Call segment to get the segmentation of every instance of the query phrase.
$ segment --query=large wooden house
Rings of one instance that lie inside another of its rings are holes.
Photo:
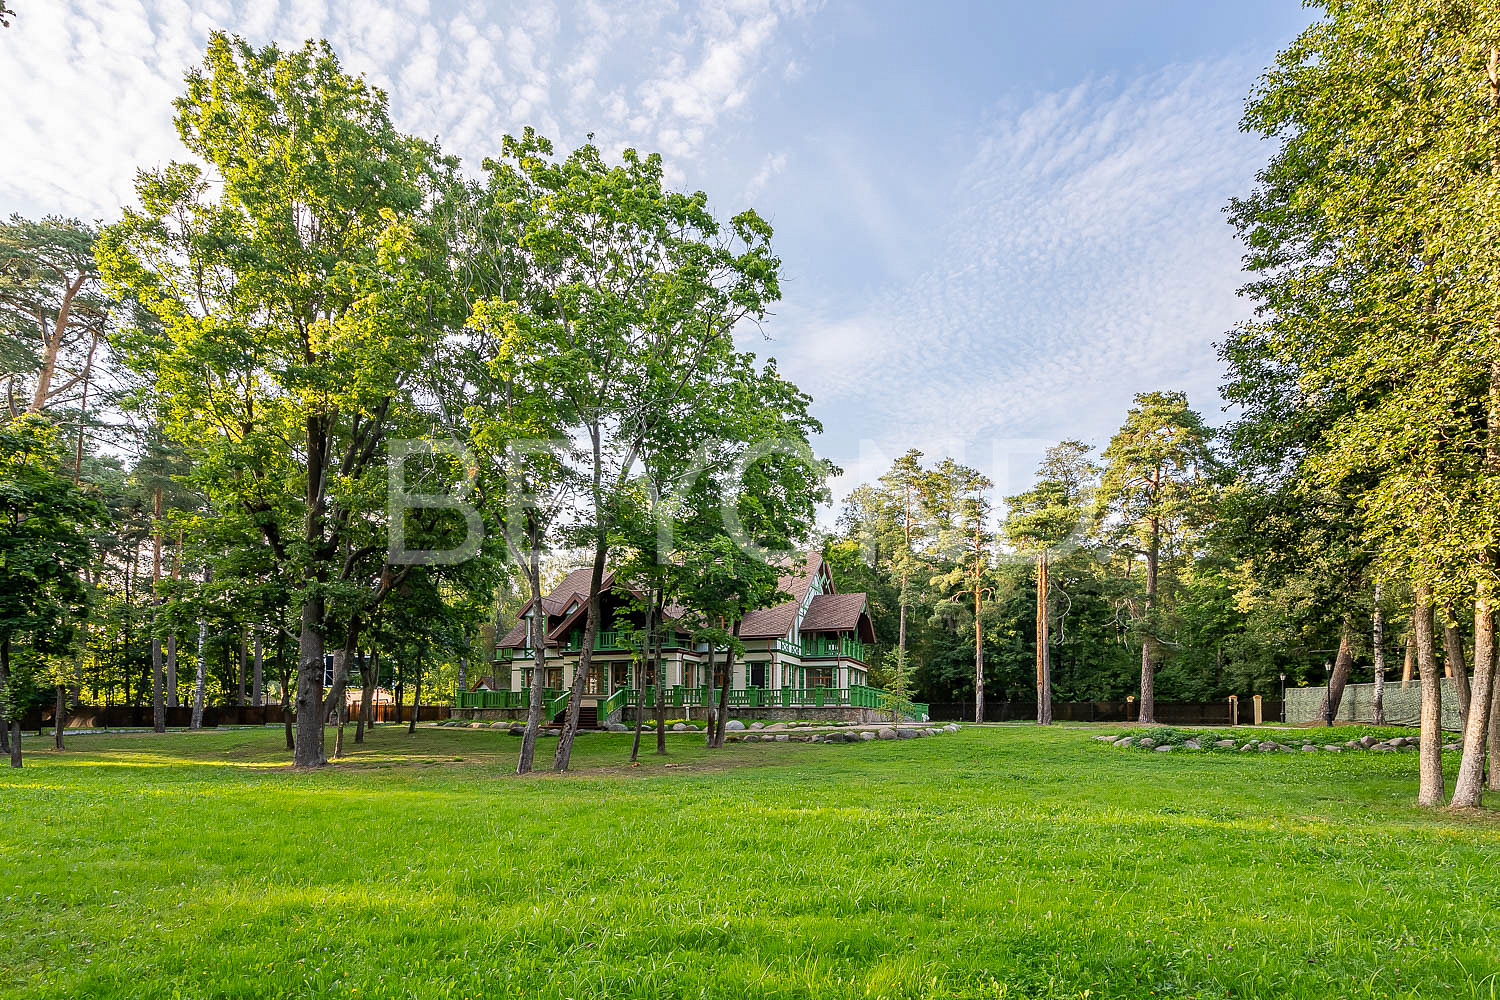
[[[790,600],[746,615],[738,632],[746,653],[734,661],[729,703],[737,710],[882,708],[882,693],[868,686],[867,644],[874,638],[868,603],[864,593],[840,593],[825,560],[816,550],[780,578],[778,587]],[[714,652],[714,678],[708,676],[710,658],[707,643],[695,640],[683,609],[667,608],[661,663],[632,647],[632,634],[643,624],[622,584],[608,573],[601,589],[602,618],[585,687],[585,713],[600,722],[617,718],[632,698],[636,678],[645,686],[643,701],[651,704],[658,677],[668,686],[668,704],[685,716],[698,714],[723,684],[724,650]],[[520,622],[497,643],[494,673],[459,698],[459,708],[524,708],[535,658],[528,642],[532,621],[541,616],[545,623],[546,674],[544,681],[550,711],[564,704],[580,659],[591,575],[587,569],[573,571],[535,606],[528,602]]]

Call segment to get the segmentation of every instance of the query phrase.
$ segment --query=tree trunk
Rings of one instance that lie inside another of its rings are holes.
[[[423,675],[425,671],[425,659],[426,647],[425,642],[419,650],[416,666],[416,673],[414,691],[413,711],[408,729],[408,735],[414,734],[420,713]]]
[[[201,730],[203,722],[206,681],[207,628],[205,619],[200,618],[197,648],[197,658],[194,693],[191,711],[190,728],[194,730]]]
[[[649,656],[652,648],[650,638],[653,627],[653,613],[655,609],[654,592],[648,599],[644,636],[638,669],[640,673],[635,686],[635,714],[632,749],[629,760],[633,763],[638,761],[643,725],[643,693],[645,665],[649,662]],[[656,688],[660,688],[660,679],[658,675]]]
[[[1497,665],[1492,669],[1491,692],[1488,733],[1488,775],[1487,788],[1492,791],[1500,791],[1500,636],[1492,642],[1492,655]]]
[[[168,635],[167,644],[166,667],[166,705],[171,708],[179,708],[179,698],[177,674],[178,662],[178,640],[175,630]],[[180,580],[182,556],[182,538],[179,534],[172,572],[172,580]],[[177,597],[174,589],[174,602]]]
[[[975,631],[974,640],[975,686],[975,723],[983,723],[985,706],[984,675],[981,610],[982,606],[982,565],[977,554],[973,584]],[[978,544],[976,538],[976,554]]]
[[[607,538],[601,532],[596,539],[582,648],[571,686],[564,716],[564,721],[552,767],[554,772],[564,772],[568,770],[574,739],[576,735],[585,679],[592,666],[593,647],[598,630],[601,613],[601,591],[607,548]],[[600,505],[596,503],[596,512]]]
[[[1043,551],[1037,557],[1037,650],[1036,654],[1037,670],[1037,721],[1039,725],[1049,725],[1053,722],[1050,664],[1049,566],[1047,553]]]
[[[88,276],[86,272],[81,272],[65,287],[57,314],[53,319],[53,326],[50,336],[43,330],[42,344],[43,348],[41,363],[33,399],[27,411],[35,413],[43,410],[51,392],[51,383],[56,371],[58,355],[66,339],[69,327],[72,302],[81,289]]]
[[[346,631],[344,645],[334,653],[334,671],[333,684],[328,691],[320,713],[321,718],[327,718],[330,711],[335,713],[334,718],[337,726],[334,757],[342,757],[343,727],[347,712],[347,683],[349,663],[357,645],[360,625],[357,617],[352,619]]]
[[[262,707],[264,703],[263,647],[261,629],[257,626],[254,631],[252,705],[256,707]]]
[[[167,708],[179,708],[179,700],[177,688],[178,643],[176,634],[170,634],[167,639],[165,680],[166,700]]]
[[[656,754],[666,756],[666,727],[665,723],[666,703],[665,687],[666,673],[662,655],[663,647],[663,632],[662,623],[665,604],[663,591],[658,598],[656,613],[656,624],[654,647],[657,679],[656,692],[656,707],[657,745]]]
[[[457,672],[456,689],[459,693],[466,690],[467,655],[461,655]]]
[[[720,693],[720,700],[716,723],[715,748],[724,746],[727,730],[729,693],[733,685],[734,648],[731,643],[726,650],[725,665],[725,681]],[[737,637],[740,622],[736,621],[731,632]]]
[[[1319,717],[1323,719],[1326,726],[1331,727],[1336,720],[1341,702],[1353,664],[1352,645],[1353,639],[1353,629],[1347,619],[1342,626],[1339,645],[1330,679],[1319,709]]]
[[[1470,710],[1465,720],[1462,758],[1451,803],[1454,808],[1477,808],[1481,803],[1487,739],[1490,727],[1495,675],[1495,622],[1493,610],[1487,595],[1489,589],[1482,585],[1476,595],[1474,625],[1474,663]]]
[[[248,652],[242,628],[238,635],[237,650],[238,654],[237,661],[238,668],[236,706],[243,707],[248,703]]]
[[[531,613],[528,619],[528,641],[532,654],[532,667],[527,720],[517,767],[517,774],[525,774],[533,771],[535,746],[542,723],[545,672],[546,614],[542,604],[539,557],[540,531],[534,512],[529,512],[527,523],[529,549],[526,574],[531,593]]]
[[[1414,632],[1409,631],[1407,636],[1403,666],[1401,686],[1403,690],[1408,689],[1412,680],[1416,659],[1416,645],[1417,641]]]
[[[709,640],[708,644],[706,664],[704,668],[706,672],[704,686],[706,697],[705,711],[706,719],[706,746],[712,748],[714,744],[717,715],[715,689],[715,665],[716,651],[713,641]]]
[[[301,768],[320,767],[327,763],[323,753],[322,685],[324,656],[323,603],[322,596],[310,596],[303,603],[300,614],[300,628],[298,640],[298,672],[296,688],[296,733],[293,765]]]
[[[1425,806],[1441,806],[1444,801],[1444,779],[1441,760],[1441,681],[1436,658],[1433,611],[1429,587],[1418,585],[1414,590],[1413,626],[1421,687],[1421,704],[1419,748],[1419,785],[1418,804]]]
[[[162,575],[162,560],[163,538],[161,531],[161,519],[163,507],[163,491],[159,486],[154,490],[152,552],[153,615],[151,649],[152,675],[152,705],[153,731],[159,734],[165,733],[165,705],[163,649],[159,634],[161,601],[159,587]]]
[[[373,700],[378,678],[378,650],[371,650],[368,661],[368,670],[363,663],[361,669],[361,694],[360,713],[357,722],[354,743],[363,744],[367,726],[373,726],[374,707]]]
[[[1154,724],[1154,687],[1155,641],[1152,631],[1155,627],[1152,617],[1157,597],[1160,548],[1160,522],[1154,517],[1151,521],[1150,543],[1147,555],[1145,615],[1146,630],[1143,636],[1142,649],[1142,663],[1140,687],[1140,706],[1138,721],[1143,724]]]
[[[8,683],[9,669],[9,637],[0,637],[0,693],[3,693]],[[0,705],[0,754],[9,754],[11,745],[9,720],[6,716],[2,705]]]
[[[1383,598],[1383,583],[1377,578],[1375,586],[1374,606],[1372,616],[1372,644],[1374,675],[1373,704],[1373,720],[1376,725],[1385,725],[1385,718],[1383,701],[1385,682],[1385,647],[1384,622],[1382,602]]]
[[[64,750],[64,730],[66,721],[67,707],[66,686],[60,683],[56,685],[54,717],[54,733],[55,749],[59,751]]]
[[[1444,658],[1445,674],[1453,679],[1458,702],[1461,726],[1465,726],[1470,706],[1470,677],[1466,664],[1461,635],[1457,627],[1450,618],[1445,624],[1444,633]]]

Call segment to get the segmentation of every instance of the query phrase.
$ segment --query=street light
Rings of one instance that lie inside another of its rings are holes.
[[[1280,685],[1281,715],[1281,720],[1282,724],[1286,724],[1286,703],[1285,699],[1286,681],[1286,674],[1284,671],[1279,673]]]

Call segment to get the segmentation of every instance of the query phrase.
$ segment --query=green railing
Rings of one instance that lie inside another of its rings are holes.
[[[787,654],[801,656],[801,649],[796,643],[789,639],[783,637],[776,640],[776,647],[777,651]]]
[[[731,689],[728,694],[728,707],[744,709],[776,707],[793,708],[832,708],[847,707],[889,711],[899,709],[900,713],[917,719],[930,714],[930,705],[909,700],[898,702],[888,691],[863,685],[853,685],[847,688],[821,687],[766,689],[758,687]],[[718,705],[720,688],[674,686],[668,692],[667,703],[674,708],[680,708]],[[636,691],[632,688],[622,688],[598,703],[601,721],[618,708],[636,705]],[[641,692],[641,705],[648,708],[654,705],[655,688],[647,685]],[[551,710],[553,715],[567,704],[565,693]]]
[[[826,637],[822,636],[803,636],[800,654],[803,658],[841,657],[854,659],[865,662],[865,647],[863,643],[849,636]]]
[[[614,712],[619,710],[629,703],[630,689],[621,688],[597,704],[598,720],[602,723]]]
[[[622,644],[621,633],[617,630],[601,630],[595,633],[593,645],[593,651],[614,650],[628,648]],[[581,651],[583,644],[583,630],[576,630],[569,635],[565,650],[570,651]]]
[[[569,698],[569,692],[563,691],[555,696],[547,698],[544,702],[544,718],[549,721],[556,718],[557,714],[566,708]]]

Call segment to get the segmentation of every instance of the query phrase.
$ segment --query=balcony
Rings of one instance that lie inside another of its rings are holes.
[[[840,657],[865,662],[865,645],[851,636],[846,635],[832,636],[818,636],[802,636],[800,655],[803,659],[816,658],[835,658]]]

